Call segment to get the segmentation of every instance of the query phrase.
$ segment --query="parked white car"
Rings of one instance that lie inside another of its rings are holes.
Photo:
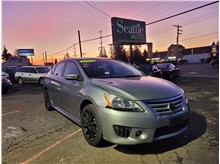
[[[46,66],[22,66],[20,69],[19,68],[15,74],[15,81],[16,81],[21,85],[25,83],[39,83],[41,85],[45,84],[44,83],[44,78],[46,74],[50,71],[50,68]]]

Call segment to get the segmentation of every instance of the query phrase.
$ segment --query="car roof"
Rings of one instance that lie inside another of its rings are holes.
[[[48,67],[46,66],[21,66],[21,68],[35,68],[44,67]]]
[[[87,60],[112,60],[114,59],[107,58],[103,58],[89,57],[84,57],[82,58],[70,58],[62,60],[63,61],[74,61]]]

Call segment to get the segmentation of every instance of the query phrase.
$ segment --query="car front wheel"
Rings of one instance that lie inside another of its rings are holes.
[[[92,104],[88,104],[90,105],[85,106],[82,112],[81,117],[81,125],[83,133],[84,136],[86,140],[90,145],[95,146],[101,146],[103,143],[103,135],[102,131],[101,122],[98,114],[95,108]]]
[[[44,90],[44,96],[45,106],[46,110],[50,111],[54,109],[53,108],[51,105],[51,101],[49,95],[48,90]]]

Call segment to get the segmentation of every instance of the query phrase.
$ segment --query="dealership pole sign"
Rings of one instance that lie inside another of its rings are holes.
[[[34,56],[34,49],[18,49],[18,55],[21,56]]]
[[[111,19],[112,29],[113,43],[114,45],[118,44],[125,45],[135,45],[146,44],[146,28],[145,22],[141,21],[132,20],[120,18],[114,17],[112,18]]]

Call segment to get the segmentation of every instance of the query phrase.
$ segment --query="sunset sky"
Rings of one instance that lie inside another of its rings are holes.
[[[43,59],[42,54],[46,51],[49,59],[62,58],[68,52],[72,58],[74,54],[74,48],[67,49],[78,42],[78,30],[80,30],[82,41],[87,41],[82,43],[82,50],[85,57],[98,56],[100,44],[100,39],[97,39],[100,35],[99,31],[102,30],[102,36],[107,36],[101,40],[109,56],[109,46],[112,42],[111,31],[111,17],[119,17],[123,18],[143,21],[147,23],[153,22],[169,16],[177,14],[215,1],[170,1],[165,1],[64,1],[46,1],[22,1],[2,1],[2,48],[4,44],[12,55],[15,49],[32,48],[35,50],[34,63],[42,63]],[[146,34],[147,42],[153,42],[153,52],[158,51],[166,51],[169,46],[176,43],[176,37],[177,29],[172,25],[181,25],[183,31],[178,42],[187,48],[212,45],[210,43],[219,41],[219,3],[214,4],[155,24],[146,26]],[[79,58],[79,45],[76,45],[76,53]],[[142,45],[142,49],[147,49],[146,45]],[[95,39],[90,42],[85,40]]]

